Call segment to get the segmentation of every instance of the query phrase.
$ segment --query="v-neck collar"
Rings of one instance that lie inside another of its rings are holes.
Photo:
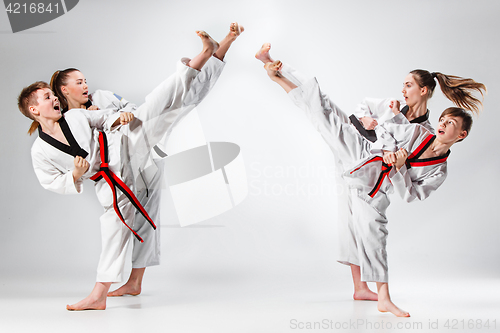
[[[76,140],[73,135],[70,129],[68,124],[63,115],[58,121],[62,131],[69,144],[69,146],[57,140],[51,136],[42,131],[41,125],[38,127],[39,137],[43,140],[57,149],[61,150],[61,151],[74,157],[79,156],[85,158],[89,154],[85,150],[81,148]]]
[[[442,163],[446,161],[451,152],[449,149],[444,155],[432,157],[431,158],[419,159],[419,158],[432,143],[436,139],[436,135],[429,134],[425,140],[411,153],[407,160],[408,164],[412,166],[424,166],[437,164]]]
[[[427,110],[427,112],[425,114],[410,121],[410,123],[421,123],[427,121],[429,117],[429,110]],[[407,105],[405,105],[401,111],[406,118],[406,115],[409,110],[409,106]]]

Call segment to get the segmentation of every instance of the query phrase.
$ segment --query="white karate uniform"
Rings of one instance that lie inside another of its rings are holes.
[[[353,199],[351,203],[353,222],[352,231],[346,234],[354,239],[357,249],[357,258],[353,258],[361,268],[361,277],[363,281],[388,282],[386,245],[387,231],[386,227],[387,221],[385,213],[390,202],[387,195],[393,191],[393,185],[404,199],[409,202],[417,199],[422,200],[441,185],[446,176],[446,156],[431,159],[415,161],[409,159],[413,164],[409,170],[405,165],[397,172],[392,167],[385,178],[380,178],[383,166],[381,160],[382,150],[395,151],[400,148],[406,149],[409,153],[416,152],[418,146],[423,153],[422,142],[433,139],[432,133],[419,124],[410,124],[403,114],[396,116],[377,127],[378,140],[373,144],[362,137],[356,129],[350,124],[346,115],[322,93],[316,80],[314,78],[288,93],[292,100],[305,111],[314,126],[321,134],[336,156],[340,160],[345,171],[343,176],[349,187]]]
[[[73,182],[74,157],[50,144],[38,137],[32,147],[32,159],[35,172],[41,184],[45,188],[61,194],[74,194],[82,192],[82,180],[89,178],[99,170],[100,162],[98,137],[93,129],[100,129],[106,133],[108,142],[109,168],[134,192],[136,179],[140,178],[140,171],[148,161],[153,146],[170,133],[172,126],[196,106],[210,90],[222,71],[223,63],[217,60],[211,59],[200,72],[185,65],[187,58],[178,64],[176,73],[165,80],[148,95],[144,104],[133,111],[135,119],[126,126],[110,127],[119,116],[115,109],[108,109],[93,111],[73,109],[64,114],[64,119],[79,146],[89,154],[86,158],[90,165],[89,170],[77,181]],[[113,197],[112,192],[106,181],[102,179],[95,183],[96,194],[105,211],[100,218],[101,224],[102,249],[97,272],[97,282],[121,282],[126,253],[129,244],[130,232],[118,217],[113,208]],[[135,209],[124,195],[118,191],[118,205],[128,224],[133,225]]]
[[[145,242],[140,242],[137,238],[133,238],[132,261],[132,268],[140,268],[159,265],[160,261],[161,246],[160,235],[160,208],[162,189],[164,161],[153,149],[149,158],[149,164],[154,166],[153,172],[147,173],[140,172],[140,178],[136,180],[135,195],[150,217],[158,227],[155,231],[139,211],[135,211],[134,223],[132,227],[142,238]],[[100,109],[114,109],[124,112],[132,112],[137,109],[137,105],[126,100],[120,96],[110,91],[102,90],[96,90],[89,98],[91,104],[96,106]],[[192,85],[197,84],[193,81]]]
[[[342,193],[345,194],[338,197],[339,215],[338,225],[339,235],[339,252],[337,261],[343,264],[350,265],[352,264],[360,266],[357,253],[358,253],[354,232],[352,206],[353,206],[352,200],[362,200],[357,196],[352,196],[351,191],[347,189],[347,185],[342,176],[337,178],[337,185],[347,190]],[[372,98],[365,98],[357,107],[353,115],[359,118],[367,116],[377,120],[378,124],[383,127],[385,122],[393,118],[394,114],[390,108],[390,102],[396,99],[392,98],[380,99]],[[411,123],[417,123],[427,128],[433,135],[435,131],[428,118],[429,110],[425,115],[412,120]],[[405,103],[401,101],[401,109],[406,114],[407,109]],[[357,210],[363,205],[362,201],[355,204]]]

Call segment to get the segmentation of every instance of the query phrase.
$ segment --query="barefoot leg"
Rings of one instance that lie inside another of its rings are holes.
[[[381,312],[390,312],[399,317],[410,317],[410,314],[407,312],[398,308],[391,300],[389,293],[388,283],[377,282],[378,294],[378,310]]]
[[[372,292],[369,288],[366,282],[361,281],[361,277],[360,266],[355,265],[351,264],[351,270],[353,281],[355,291],[353,297],[356,300],[362,300],[377,301],[378,297],[376,293]]]
[[[219,47],[217,51],[215,52],[214,56],[220,60],[222,61],[223,60],[226,53],[230,47],[231,45],[244,30],[244,27],[240,25],[236,22],[232,22],[234,23],[231,23],[228,35],[219,43]]]
[[[94,287],[94,288],[89,296],[79,302],[72,305],[67,305],[66,309],[72,311],[91,310],[106,310],[106,296],[109,289],[111,285],[111,282],[97,282]]]
[[[269,62],[274,62],[274,61],[271,57],[269,52],[270,52],[271,45],[270,43],[266,43],[264,44],[263,44],[260,50],[255,54],[255,58],[261,61],[265,64]]]
[[[277,83],[288,93],[292,90],[298,87],[296,85],[282,75],[282,74],[279,70],[282,66],[282,65],[281,61],[277,60],[277,61],[266,63],[264,66],[271,80]]]
[[[146,267],[142,268],[133,268],[130,276],[127,282],[122,286],[116,290],[108,293],[107,296],[109,297],[113,297],[127,295],[131,295],[135,296],[141,294],[142,281]]]
[[[203,44],[203,48],[200,54],[199,54],[189,61],[188,66],[195,69],[200,70],[204,65],[217,50],[219,48],[219,44],[214,40],[204,31],[196,31],[197,35],[201,38]]]

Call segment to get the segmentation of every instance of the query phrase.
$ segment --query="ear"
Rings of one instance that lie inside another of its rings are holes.
[[[459,135],[457,139],[462,140],[466,138],[468,134],[469,133],[465,130],[463,130]]]
[[[65,86],[61,86],[60,89],[63,94],[66,94],[67,90],[67,87]]]
[[[37,116],[39,115],[39,111],[37,110],[36,106],[29,106],[29,110],[32,115]]]
[[[421,96],[427,95],[428,93],[428,88],[429,87],[425,86],[421,88]]]

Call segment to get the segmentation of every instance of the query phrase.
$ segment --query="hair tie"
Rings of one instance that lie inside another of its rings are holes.
[[[431,75],[434,80],[437,76],[436,72],[432,72]]]

